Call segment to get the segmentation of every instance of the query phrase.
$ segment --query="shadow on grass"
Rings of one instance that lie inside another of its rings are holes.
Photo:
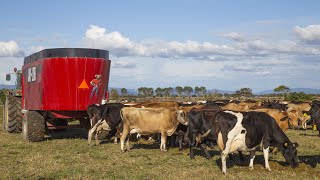
[[[229,157],[227,159],[227,168],[230,168],[236,166],[240,166],[242,167],[249,166],[250,156],[251,155],[247,155],[243,154],[244,161],[241,161],[238,153],[233,153],[232,157],[230,159],[230,154]],[[256,155],[254,160],[254,164],[259,164],[264,165],[264,159],[263,155]],[[222,162],[221,158],[220,158],[216,160],[216,164],[221,170],[222,168]],[[219,154],[220,156],[220,153]]]
[[[49,130],[51,131],[47,132],[48,136],[44,138],[46,139],[44,140],[64,139],[87,139],[87,130],[86,130],[82,128],[68,128],[70,129],[56,130]]]
[[[313,155],[309,156],[298,156],[299,162],[299,164],[305,164],[311,166],[312,168],[316,168],[318,163],[319,165],[320,163],[320,155]],[[246,161],[240,161],[238,157],[238,159],[230,160],[228,157],[227,162],[227,168],[231,168],[235,166],[249,166],[250,155],[243,155],[245,160]],[[263,155],[256,155],[255,159],[254,160],[254,165],[259,164],[263,166],[264,166],[265,162]],[[289,167],[291,165],[284,160],[277,160],[269,159],[269,162],[275,162],[282,166]],[[221,158],[220,158],[216,160],[216,163],[219,168],[222,169],[222,163]]]
[[[298,156],[299,161],[300,160],[299,164],[302,163],[308,165],[309,165],[313,168],[314,168],[318,165],[316,164],[320,164],[320,155],[313,155],[309,156]]]
[[[302,136],[306,136],[315,137],[320,135],[317,134],[311,134],[301,133],[298,135]]]
[[[195,158],[199,157],[202,158],[206,158],[206,156],[204,152],[204,151],[201,150],[199,146],[199,148],[195,147],[193,150],[193,151]],[[208,150],[209,154],[210,154],[211,158],[216,156],[220,156],[221,152],[220,154],[220,151],[214,150]],[[188,148],[184,148],[183,151],[189,151],[188,155],[190,158],[190,149]]]

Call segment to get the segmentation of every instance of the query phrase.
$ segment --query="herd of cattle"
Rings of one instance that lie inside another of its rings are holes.
[[[178,142],[180,151],[185,146],[190,147],[190,159],[194,158],[193,148],[198,145],[204,152],[208,159],[211,157],[207,150],[207,146],[212,147],[216,144],[221,151],[222,171],[226,175],[226,156],[232,157],[232,153],[238,151],[242,160],[242,151],[250,151],[250,159],[249,168],[253,170],[253,164],[256,150],[262,149],[265,161],[265,168],[270,171],[268,159],[270,147],[277,149],[282,153],[286,161],[293,168],[298,166],[297,149],[298,144],[291,142],[285,133],[288,128],[307,128],[307,124],[311,124],[314,128],[317,127],[320,137],[320,102],[318,101],[299,103],[287,103],[276,101],[271,102],[267,101],[263,102],[249,101],[243,102],[224,100],[220,101],[208,101],[203,104],[185,104],[174,102],[148,102],[128,105],[119,103],[113,103],[101,105],[90,105],[87,110],[88,115],[91,123],[91,127],[88,133],[88,143],[90,144],[93,137],[98,145],[99,143],[98,135],[102,130],[109,131],[109,138],[114,136],[115,144],[120,136],[121,151],[124,152],[126,142],[126,150],[130,150],[129,140],[131,134],[146,135],[160,135],[160,151],[167,151],[167,144],[173,145]]]

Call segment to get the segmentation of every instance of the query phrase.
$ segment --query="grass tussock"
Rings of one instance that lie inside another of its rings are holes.
[[[221,162],[218,150],[210,150],[210,154],[214,156],[211,160],[207,160],[202,152],[196,148],[196,160],[190,160],[188,155],[189,151],[188,148],[179,153],[178,148],[171,148],[166,152],[160,152],[159,145],[151,141],[141,140],[131,143],[132,148],[131,152],[121,153],[119,144],[115,145],[112,141],[104,142],[99,146],[88,147],[85,130],[79,129],[69,129],[65,131],[54,132],[42,142],[34,143],[27,143],[23,141],[20,134],[8,134],[2,130],[2,109],[0,109],[0,179],[113,179],[218,179],[292,179],[320,179],[320,138],[316,136],[318,133],[311,130],[306,131],[300,130],[290,130],[286,133],[292,141],[299,143],[298,154],[300,160],[299,167],[295,169],[291,169],[285,162],[283,156],[279,153],[274,155],[270,154],[270,164],[272,171],[270,172],[264,169],[264,161],[262,152],[257,152],[254,166],[254,170],[250,171],[248,167],[249,161],[249,154],[245,153],[246,162],[241,162],[236,154],[233,161],[227,160],[228,165],[227,176],[222,175],[221,170]]]

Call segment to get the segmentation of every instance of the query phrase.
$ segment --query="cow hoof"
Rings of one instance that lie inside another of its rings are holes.
[[[269,171],[271,171],[271,168],[265,168]]]
[[[249,167],[249,170],[253,170],[254,168],[253,167]]]
[[[222,171],[222,172],[226,177],[226,171]]]

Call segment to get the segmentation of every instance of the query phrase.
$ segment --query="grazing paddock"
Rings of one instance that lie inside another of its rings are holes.
[[[299,179],[320,179],[320,138],[316,136],[318,133],[309,129],[308,131],[298,130],[288,130],[287,134],[290,140],[299,143],[298,151],[298,155],[300,162],[298,168],[292,169],[286,165],[283,156],[279,153],[270,157],[271,172],[264,169],[264,161],[262,152],[258,152],[254,164],[254,170],[250,171],[248,167],[249,161],[249,154],[245,153],[246,162],[240,162],[239,158],[236,154],[234,161],[227,160],[228,170],[226,177],[221,172],[221,162],[219,153],[216,149],[208,151],[214,156],[211,160],[207,160],[200,149],[195,148],[195,160],[190,160],[188,155],[189,149],[179,152],[178,148],[171,148],[166,152],[162,152],[158,149],[160,145],[151,141],[141,140],[131,143],[132,150],[129,152],[121,153],[120,148],[120,144],[115,145],[112,141],[104,142],[99,146],[93,146],[91,147],[87,145],[87,135],[84,129],[69,129],[65,131],[54,132],[51,136],[46,136],[46,141],[35,143],[27,143],[23,141],[20,134],[11,134],[5,133],[2,129],[2,106],[0,109],[0,173],[0,179],[41,179],[45,178],[60,179],[219,179],[286,179],[290,178]]]

